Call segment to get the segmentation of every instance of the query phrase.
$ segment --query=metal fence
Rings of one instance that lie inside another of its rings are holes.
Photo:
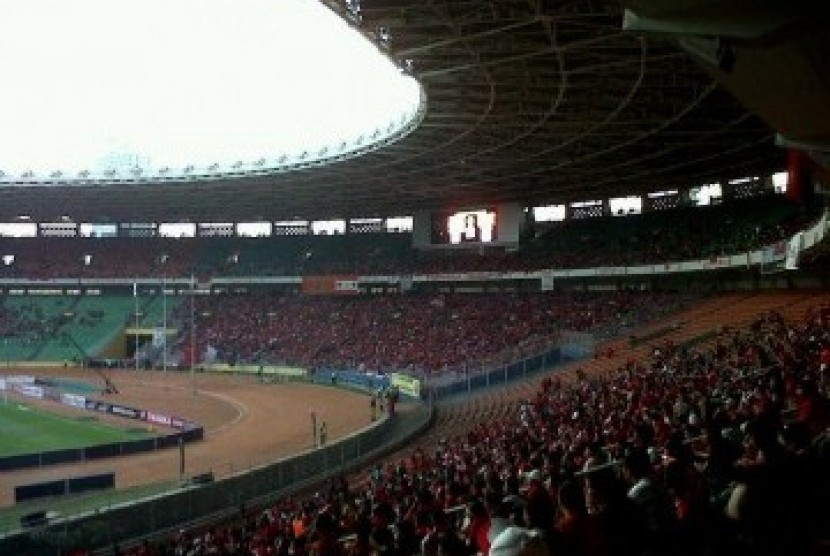
[[[0,377],[0,389],[6,397],[6,390],[10,390],[16,394],[34,399],[43,400],[94,413],[108,414],[175,429],[175,432],[146,438],[142,438],[75,448],[60,449],[34,453],[19,454],[0,457],[0,472],[35,467],[41,467],[59,464],[84,462],[97,459],[128,455],[174,447],[184,443],[199,441],[205,437],[202,425],[178,417],[103,400],[95,399],[64,391],[62,386],[46,382],[31,375],[9,375]]]
[[[96,510],[73,518],[62,519],[37,528],[0,537],[0,554],[57,556],[70,549],[80,547],[101,549],[129,541],[157,535],[234,515],[242,505],[261,504],[354,468],[398,446],[427,427],[432,419],[432,409],[420,404],[416,409],[385,420],[325,447],[319,448],[214,482],[201,485],[190,485],[151,498]]]
[[[64,449],[35,453],[0,457],[0,472],[35,467],[41,467],[59,464],[84,462],[97,459],[129,455],[134,455],[144,452],[170,448],[178,446],[182,441],[187,443],[202,440],[205,434],[201,425],[190,429],[161,436],[76,448]]]
[[[573,359],[564,353],[560,346],[544,352],[515,362],[502,365],[496,367],[445,378],[441,383],[428,384],[423,387],[425,397],[433,403],[450,397],[467,394],[480,389],[504,384],[512,381],[526,378],[541,371],[550,369],[556,366],[561,365]]]

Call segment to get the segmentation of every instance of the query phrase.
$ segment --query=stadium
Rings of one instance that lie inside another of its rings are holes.
[[[827,194],[830,181],[830,45],[821,8],[762,1],[552,0],[142,0],[4,0],[0,10],[0,276],[0,555],[477,556],[600,556],[830,554],[830,369],[830,253]]]

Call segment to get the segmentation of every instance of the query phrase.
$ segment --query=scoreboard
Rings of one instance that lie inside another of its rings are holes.
[[[470,243],[491,243],[498,239],[497,216],[495,210],[483,209],[479,210],[461,211],[452,213],[431,213],[431,244],[436,245]]]
[[[415,248],[434,249],[438,248],[459,249],[486,246],[518,246],[519,230],[522,219],[522,208],[517,204],[500,204],[491,206],[479,206],[433,211],[422,211],[414,215],[413,226],[413,244]]]

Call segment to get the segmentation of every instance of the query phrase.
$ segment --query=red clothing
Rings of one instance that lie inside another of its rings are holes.
[[[373,550],[369,542],[359,539],[346,549],[347,556],[371,556]]]
[[[343,556],[343,548],[335,535],[326,535],[321,535],[312,545],[311,554],[317,556]]]
[[[588,515],[581,515],[577,514],[564,517],[557,522],[556,528],[560,533],[573,554],[588,556],[606,556],[609,552],[607,542],[596,519]]]
[[[811,435],[816,435],[821,433],[830,422],[830,409],[827,402],[822,397],[802,395],[796,399],[796,414],[797,420],[806,426]]]
[[[467,529],[467,537],[471,543],[479,553],[486,555],[489,553],[490,543],[488,538],[488,534],[490,529],[490,521],[488,517],[473,517],[470,522]]]

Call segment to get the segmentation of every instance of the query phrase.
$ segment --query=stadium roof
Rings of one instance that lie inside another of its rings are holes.
[[[168,183],[119,183],[88,185],[8,186],[0,187],[0,220],[8,221],[21,214],[46,222],[66,215],[76,221],[236,221],[410,214],[419,209],[481,205],[505,201],[542,204],[650,191],[776,171],[783,167],[783,153],[770,126],[749,112],[674,41],[658,35],[623,30],[623,8],[619,2],[598,0],[555,1],[541,0],[372,0],[328,1],[345,18],[354,17],[368,36],[377,38],[388,32],[388,54],[418,77],[427,94],[427,109],[421,125],[404,139],[360,157],[325,166],[267,176]]]

